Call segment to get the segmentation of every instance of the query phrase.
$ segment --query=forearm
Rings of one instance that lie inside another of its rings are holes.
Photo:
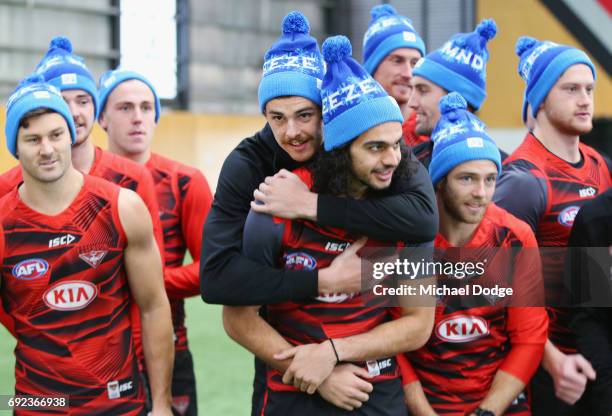
[[[165,297],[157,302],[156,305],[148,307],[146,310],[141,310],[142,340],[151,392],[153,405],[154,409],[159,406],[169,406],[171,402],[171,385],[174,353],[173,336],[169,303]]]
[[[498,370],[494,378],[489,391],[479,406],[484,409],[492,411],[497,415],[502,415],[515,398],[524,390],[525,384],[520,380],[514,376],[502,370]]]
[[[200,262],[196,261],[184,266],[171,268],[166,266],[164,273],[164,285],[169,298],[177,299],[181,299],[197,295],[200,293],[200,285],[199,272]]]
[[[256,307],[245,307],[223,306],[223,324],[227,334],[235,341],[249,351],[272,367],[283,373],[291,363],[291,359],[281,360],[274,359],[273,354],[292,347],[280,334],[263,319],[259,315]]]
[[[384,358],[400,353],[414,350],[419,348],[425,344],[429,338],[432,328],[434,308],[430,307],[414,308],[419,311],[382,324],[365,333],[344,338],[334,339],[340,361],[363,361]]]
[[[545,344],[543,357],[542,361],[542,365],[547,372],[551,373],[555,363],[559,361],[559,359],[563,356],[563,352],[562,352],[548,339]]]
[[[409,410],[411,415],[418,416],[436,416],[436,413],[428,401],[422,388],[420,381],[415,381],[404,386],[405,402]]]

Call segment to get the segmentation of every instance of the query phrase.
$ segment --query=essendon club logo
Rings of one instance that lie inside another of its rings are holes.
[[[487,322],[482,317],[463,315],[455,316],[442,320],[436,327],[435,331],[438,338],[451,343],[459,343],[468,342],[482,337],[489,334],[489,328]]]
[[[90,282],[86,281],[68,281],[59,283],[47,290],[43,295],[43,300],[49,308],[61,311],[66,311],[79,310],[84,308],[92,302],[97,295],[98,291],[96,286]]]
[[[43,259],[28,259],[20,262],[13,267],[12,272],[13,276],[18,279],[23,280],[33,280],[38,278],[44,275],[48,271],[49,267],[48,263]]]
[[[558,217],[558,222],[563,225],[567,227],[572,227],[573,224],[576,216],[580,208],[577,206],[570,206],[561,211],[561,212]]]
[[[79,254],[79,258],[80,258],[93,268],[95,269],[101,262],[108,252],[109,251],[103,250],[92,250],[92,251],[84,253]]]

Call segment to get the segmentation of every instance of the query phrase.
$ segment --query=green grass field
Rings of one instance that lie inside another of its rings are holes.
[[[186,300],[187,325],[190,348],[194,357],[198,394],[199,413],[205,415],[234,415],[238,416],[250,414],[251,389],[253,374],[253,360],[252,355],[232,341],[224,332],[221,319],[221,306],[206,305],[198,296]],[[12,394],[14,390],[14,358],[13,351],[15,344],[14,338],[0,325],[0,394]]]

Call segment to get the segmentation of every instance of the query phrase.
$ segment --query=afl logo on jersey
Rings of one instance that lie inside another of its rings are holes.
[[[469,342],[487,335],[489,334],[489,328],[487,322],[482,317],[463,315],[455,316],[442,320],[436,327],[435,332],[438,337],[446,342],[457,343]]]
[[[303,252],[297,252],[285,255],[285,264],[286,268],[294,270],[313,270],[316,268],[317,264],[316,260],[311,256]]]
[[[13,267],[12,272],[13,276],[18,279],[23,280],[33,280],[38,278],[44,275],[48,270],[49,266],[46,260],[40,259],[29,259],[20,262]]]
[[[567,227],[572,227],[575,218],[580,208],[577,206],[570,206],[561,211],[561,212],[558,217],[558,222],[563,225]]]
[[[70,311],[83,309],[93,301],[97,295],[98,291],[96,286],[90,282],[86,281],[68,281],[59,283],[47,290],[43,295],[43,299],[45,303],[49,308],[61,311]]]

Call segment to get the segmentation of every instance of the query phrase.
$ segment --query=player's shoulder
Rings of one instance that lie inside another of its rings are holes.
[[[507,228],[511,232],[520,240],[524,241],[527,239],[531,240],[533,238],[533,231],[527,223],[515,216],[508,211],[497,205],[493,202],[491,202],[487,212],[487,218],[494,226]]]
[[[116,199],[119,193],[122,188],[118,185],[103,178],[90,175],[84,174],[84,186],[86,186],[87,191],[100,197],[107,199]]]
[[[150,161],[146,163],[151,165],[150,166],[165,172],[181,176],[185,176],[192,177],[198,174],[201,174],[201,171],[197,168],[184,163],[174,159],[169,158],[165,156],[155,153],[151,153]]]
[[[0,175],[0,196],[3,196],[9,193],[19,185],[23,180],[21,167],[18,165],[5,172]]]
[[[117,172],[132,177],[141,177],[144,175],[150,175],[145,166],[121,156],[113,153],[107,150],[102,150],[102,153],[100,163],[105,166],[108,167]]]

